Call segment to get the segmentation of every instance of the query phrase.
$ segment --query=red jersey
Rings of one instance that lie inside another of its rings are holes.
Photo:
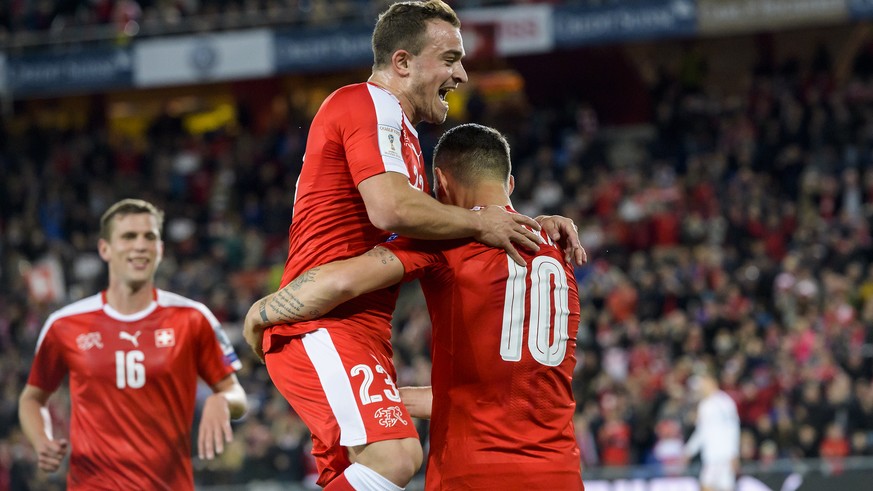
[[[399,100],[389,92],[373,84],[362,83],[341,87],[325,100],[311,124],[304,160],[296,191],[292,223],[290,227],[289,253],[281,283],[283,287],[307,269],[330,262],[360,255],[388,238],[389,234],[371,224],[362,198],[356,187],[364,180],[385,172],[397,172],[407,176],[411,186],[429,193],[417,132],[402,110]],[[337,307],[324,317],[314,321],[271,327],[265,337],[265,350],[269,351],[269,334],[296,335],[309,332],[323,326],[326,321],[369,330],[386,339],[390,339],[390,322],[395,305],[398,289],[394,287],[361,296]]]
[[[214,315],[202,304],[163,290],[155,290],[155,300],[143,311],[128,315],[121,314],[106,303],[105,292],[74,303],[52,314],[47,320],[40,334],[28,383],[49,392],[55,391],[68,373],[71,399],[70,439],[72,445],[68,479],[68,490],[121,489],[194,490],[191,459],[192,431],[198,376],[211,386],[242,366]]]
[[[433,324],[432,373],[433,401],[426,485],[427,490],[470,489],[582,489],[579,451],[572,421],[575,409],[571,380],[575,364],[575,338],[580,317],[577,287],[572,267],[564,261],[562,252],[542,233],[545,242],[536,254],[521,250],[528,267],[518,266],[504,251],[469,240],[431,241],[400,239],[386,244],[404,264],[407,279],[419,276]]]

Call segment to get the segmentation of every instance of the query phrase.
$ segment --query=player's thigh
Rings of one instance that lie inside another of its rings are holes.
[[[314,427],[325,427],[325,441],[338,437],[336,443],[346,447],[356,446],[389,439],[418,438],[411,418],[402,403],[395,382],[395,374],[389,346],[345,330],[322,328],[302,336],[294,337],[278,351],[272,350],[267,356],[267,368],[274,383],[294,408],[315,433]]]

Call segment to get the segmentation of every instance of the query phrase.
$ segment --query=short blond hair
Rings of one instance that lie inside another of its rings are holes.
[[[132,214],[149,214],[155,217],[159,232],[162,228],[164,217],[164,212],[151,203],[144,200],[128,198],[120,201],[112,205],[102,216],[100,220],[100,224],[99,237],[105,240],[110,240],[112,232],[113,220],[115,216],[124,216]]]

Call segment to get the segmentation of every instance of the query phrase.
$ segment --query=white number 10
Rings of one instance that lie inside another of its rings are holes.
[[[515,362],[521,360],[525,321],[528,316],[525,310],[526,278],[529,274],[531,282],[528,343],[528,348],[535,361],[547,366],[558,366],[565,357],[568,339],[569,297],[568,281],[563,267],[556,259],[544,256],[534,258],[530,272],[507,257],[509,271],[506,286],[500,353],[503,360]],[[552,317],[552,307],[554,307],[554,317]]]

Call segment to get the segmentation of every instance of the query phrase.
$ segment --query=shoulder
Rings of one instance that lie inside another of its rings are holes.
[[[56,311],[50,315],[46,322],[51,323],[63,318],[86,314],[102,310],[103,306],[103,302],[100,294],[96,294],[72,303]]]
[[[182,309],[203,317],[211,326],[215,327],[220,324],[212,312],[202,303],[188,298],[178,294],[158,289],[157,292],[157,302],[160,307],[169,308]]]
[[[70,304],[52,313],[46,320],[42,328],[37,341],[37,348],[41,345],[47,334],[52,327],[66,319],[101,312],[103,307],[103,301],[99,293]]]

